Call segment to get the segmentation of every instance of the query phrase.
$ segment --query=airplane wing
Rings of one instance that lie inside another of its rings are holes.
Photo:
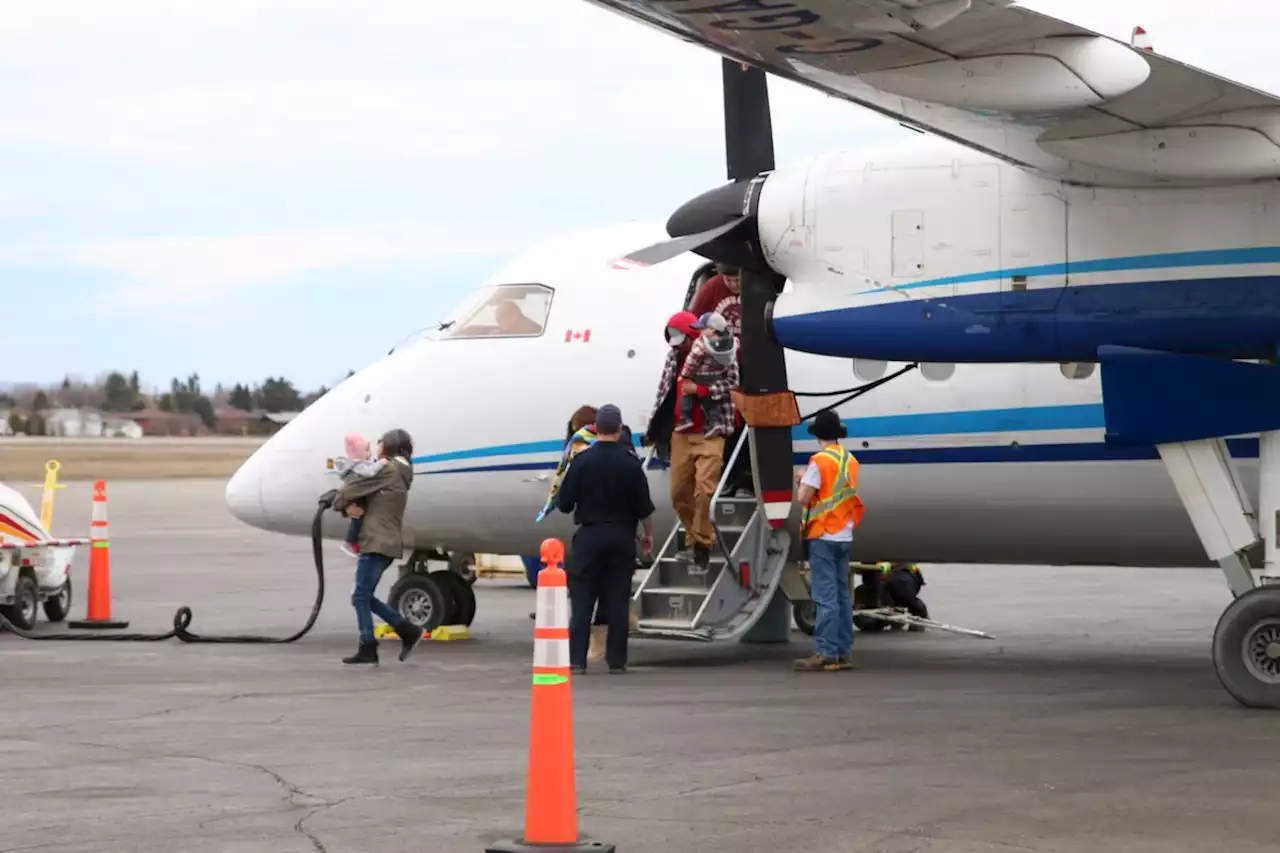
[[[1204,186],[1280,177],[1280,98],[1002,0],[587,0],[708,49],[1012,163],[1077,184],[1105,186]]]

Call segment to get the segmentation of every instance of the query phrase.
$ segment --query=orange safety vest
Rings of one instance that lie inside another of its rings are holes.
[[[806,539],[816,539],[826,534],[838,533],[851,521],[857,527],[865,511],[865,505],[857,494],[859,464],[855,457],[842,447],[826,447],[810,458],[811,463],[816,464],[821,474],[822,484],[813,501],[805,510],[803,524]]]

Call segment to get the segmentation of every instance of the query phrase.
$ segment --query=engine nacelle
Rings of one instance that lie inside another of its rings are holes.
[[[1134,191],[1074,188],[977,155],[958,152],[953,156],[873,158],[854,152],[825,155],[803,166],[771,173],[761,191],[755,222],[768,265],[793,283],[773,304],[772,337],[784,348],[824,355],[872,360],[956,363],[1097,361],[1099,346],[1117,345],[1236,358],[1270,357],[1280,336],[1280,251],[1273,236],[1280,231],[1280,191],[1271,185]]]

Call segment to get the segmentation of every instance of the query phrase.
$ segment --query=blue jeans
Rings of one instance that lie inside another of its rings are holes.
[[[853,645],[853,620],[849,573],[851,548],[852,542],[836,542],[814,539],[809,541],[811,596],[816,606],[816,620],[814,634],[817,654],[825,658],[834,658],[850,653]]]
[[[397,612],[375,597],[377,586],[383,573],[392,562],[392,558],[384,555],[371,553],[361,553],[357,560],[355,584],[351,599],[355,611],[361,645],[375,643],[372,614],[375,614],[394,628],[399,629],[407,623]]]

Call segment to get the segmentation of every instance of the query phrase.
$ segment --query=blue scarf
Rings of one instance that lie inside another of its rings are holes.
[[[548,497],[543,508],[538,514],[535,521],[540,523],[555,508],[557,497],[572,458],[579,452],[588,448],[596,443],[597,435],[593,424],[582,428],[575,433],[566,444],[554,476]]]

